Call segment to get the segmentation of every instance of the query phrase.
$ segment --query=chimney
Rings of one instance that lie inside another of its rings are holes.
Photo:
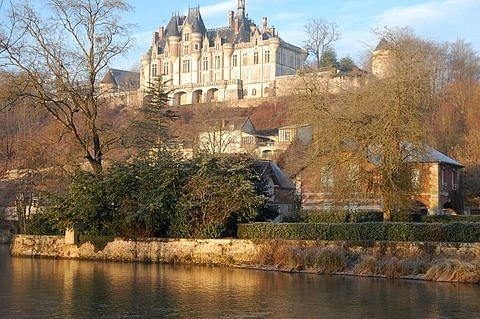
[[[228,21],[230,28],[234,28],[234,13],[233,11],[229,11],[228,16]]]
[[[262,20],[262,28],[264,29],[261,29],[265,32],[267,30],[267,26],[268,22],[267,21],[267,17],[263,17]]]

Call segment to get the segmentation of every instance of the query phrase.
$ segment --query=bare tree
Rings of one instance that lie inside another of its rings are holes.
[[[338,39],[340,35],[337,24],[333,22],[329,22],[323,19],[310,19],[305,27],[305,31],[307,35],[307,40],[305,41],[305,45],[308,53],[313,55],[315,59],[316,66],[320,68],[321,64],[322,58],[327,49],[332,47],[333,43]]]
[[[0,38],[0,46],[4,51],[2,55],[3,61],[20,75],[11,78],[16,89],[10,96],[10,102],[27,98],[35,105],[43,108],[63,126],[63,134],[70,134],[75,142],[83,151],[83,155],[95,173],[102,172],[102,161],[104,153],[116,142],[116,138],[108,135],[108,126],[99,119],[100,110],[107,106],[107,101],[98,88],[98,83],[111,60],[127,51],[132,42],[129,32],[129,25],[121,24],[119,14],[131,8],[124,0],[52,0],[47,3],[50,10],[46,15],[42,15],[45,11],[38,10],[27,3],[13,9],[9,26],[15,25],[12,36]]]
[[[420,39],[403,30],[388,30],[379,36],[387,39],[389,55],[388,66],[389,73],[380,78],[371,78],[362,86],[332,95],[326,85],[322,91],[322,82],[303,85],[299,95],[300,102],[295,121],[312,123],[314,130],[314,142],[310,147],[305,158],[304,165],[299,166],[310,180],[316,179],[325,194],[330,194],[331,200],[340,205],[346,205],[357,200],[382,199],[385,220],[389,220],[393,211],[400,209],[413,207],[416,186],[412,178],[413,172],[411,162],[423,155],[423,148],[429,136],[424,124],[436,106],[439,91],[437,87],[443,73],[437,70],[443,57],[441,47],[436,43]]]
[[[233,126],[225,125],[226,120],[212,120],[211,123],[215,123],[217,125],[209,126],[207,131],[201,132],[198,137],[199,141],[199,150],[207,154],[218,154],[233,153],[240,152],[241,136],[241,131]]]

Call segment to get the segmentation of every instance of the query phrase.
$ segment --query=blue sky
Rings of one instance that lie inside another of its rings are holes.
[[[338,0],[334,1],[316,0],[246,0],[246,13],[259,25],[263,16],[268,17],[268,24],[275,26],[280,37],[289,42],[302,47],[305,39],[304,27],[308,19],[320,18],[337,23],[342,37],[335,43],[338,58],[349,56],[359,63],[366,52],[377,44],[378,39],[372,30],[385,27],[410,26],[417,35],[427,39],[439,41],[454,41],[460,37],[471,44],[480,55],[480,0]],[[111,67],[126,69],[131,69],[149,48],[152,32],[168,22],[173,13],[187,14],[188,7],[200,6],[201,13],[207,28],[219,27],[226,25],[228,11],[237,9],[237,0],[190,0],[168,1],[130,0],[135,8],[124,18],[137,25],[133,35],[137,40],[128,57],[117,59]]]
[[[453,42],[460,37],[471,44],[478,54],[480,54],[480,0],[327,0],[245,0],[247,13],[257,24],[261,24],[262,17],[267,16],[269,25],[275,26],[280,37],[289,42],[298,46],[303,46],[306,37],[304,27],[309,18],[324,19],[337,24],[341,35],[335,46],[338,58],[349,56],[359,64],[368,51],[376,46],[378,39],[373,30],[385,27],[408,26],[420,37],[432,40]],[[166,25],[173,13],[187,14],[188,7],[200,6],[200,10],[207,28],[221,27],[227,25],[227,14],[229,10],[237,11],[237,0],[178,0],[174,1],[158,0],[128,0],[133,6],[133,10],[125,15],[125,21],[137,25],[131,32],[136,39],[135,45],[126,57],[117,58],[110,67],[129,70],[137,66],[142,55],[147,52],[151,43],[152,33],[162,25]],[[42,2],[39,0],[30,0],[34,2]]]

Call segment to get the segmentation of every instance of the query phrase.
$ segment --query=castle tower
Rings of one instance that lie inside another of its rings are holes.
[[[238,0],[238,4],[237,9],[238,17],[242,17],[241,18],[245,17],[245,0]]]
[[[371,69],[373,75],[378,78],[383,78],[387,76],[392,66],[390,46],[386,39],[382,38],[375,49],[372,54]]]

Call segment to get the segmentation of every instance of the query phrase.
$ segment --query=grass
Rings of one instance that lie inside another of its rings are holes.
[[[361,276],[377,276],[391,279],[412,277],[436,281],[480,283],[480,254],[471,260],[450,259],[434,256],[434,251],[429,249],[422,251],[403,251],[396,249],[387,249],[383,248],[379,250],[373,251],[369,254],[360,252],[354,252],[347,247],[331,245],[325,246],[316,245],[315,243],[297,242],[282,240],[268,240],[260,244],[260,248],[255,260],[255,264],[268,268],[285,271],[304,271],[321,274],[348,273]]]
[[[434,264],[428,269],[425,275],[427,280],[446,281],[459,282],[480,283],[480,264],[478,260],[470,261],[464,261],[447,259],[442,261],[441,261]]]

